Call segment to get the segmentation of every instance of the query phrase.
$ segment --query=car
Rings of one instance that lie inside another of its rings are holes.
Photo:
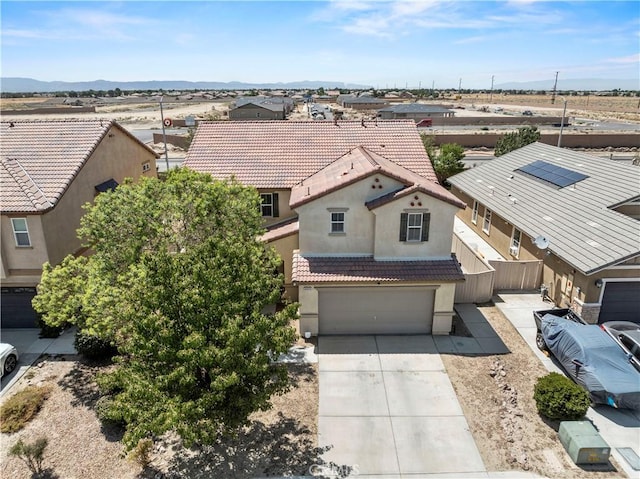
[[[618,344],[629,356],[631,362],[640,372],[640,324],[628,321],[610,321],[602,324],[600,327],[612,337]]]
[[[528,110],[526,110],[522,112],[522,115],[525,116],[533,116],[533,115],[532,111]]]
[[[640,411],[640,373],[629,361],[627,355],[611,337],[596,324],[582,324],[547,313],[541,320],[541,329],[545,344],[569,376],[589,393],[592,403],[607,405],[616,408]]]
[[[2,372],[2,376],[10,374],[16,368],[19,357],[18,353],[15,347],[10,344],[6,343],[0,343],[0,367]]]
[[[579,315],[569,308],[554,308],[550,309],[533,311],[533,315],[537,330],[536,339],[536,346],[542,351],[547,351],[548,349],[542,333],[542,318],[548,315],[550,315],[580,324],[588,324]]]

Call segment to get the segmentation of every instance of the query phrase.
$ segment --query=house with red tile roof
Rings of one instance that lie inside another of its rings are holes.
[[[31,303],[45,262],[56,265],[68,254],[80,254],[84,251],[76,233],[85,204],[92,201],[98,193],[114,188],[126,178],[138,179],[142,176],[156,176],[156,154],[113,120],[76,120],[18,121],[0,121],[0,216],[1,220],[0,277],[2,281],[1,304],[2,327],[35,327],[35,315]]]
[[[454,216],[466,205],[438,184],[414,122],[410,120],[394,121],[286,122],[209,122],[200,124],[184,163],[186,167],[211,174],[218,180],[235,176],[240,182],[257,187],[262,196],[262,211],[267,229],[262,238],[275,248],[281,256],[287,297],[300,301],[300,332],[313,334],[449,334],[451,327],[455,287],[464,277],[456,258],[450,254]]]

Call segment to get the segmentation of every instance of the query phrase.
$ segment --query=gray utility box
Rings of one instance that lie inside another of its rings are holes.
[[[565,449],[575,464],[608,464],[611,447],[604,441],[590,421],[564,421],[560,423],[559,434],[560,440]]]

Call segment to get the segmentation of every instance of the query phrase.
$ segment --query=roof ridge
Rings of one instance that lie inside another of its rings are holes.
[[[39,209],[42,203],[48,203],[48,208],[52,208],[54,205],[47,197],[41,189],[21,164],[18,159],[13,158],[1,158],[0,160],[5,168],[6,170],[23,191],[29,200],[36,209]],[[25,181],[15,170],[14,165],[10,164],[14,162],[24,174],[29,181]],[[26,186],[29,184],[34,187],[39,195],[34,192],[33,189]]]

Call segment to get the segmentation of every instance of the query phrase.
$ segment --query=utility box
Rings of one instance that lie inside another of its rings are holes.
[[[604,441],[591,422],[587,421],[564,421],[560,423],[559,434],[560,440],[565,449],[575,464],[608,464],[611,449],[608,444]]]

